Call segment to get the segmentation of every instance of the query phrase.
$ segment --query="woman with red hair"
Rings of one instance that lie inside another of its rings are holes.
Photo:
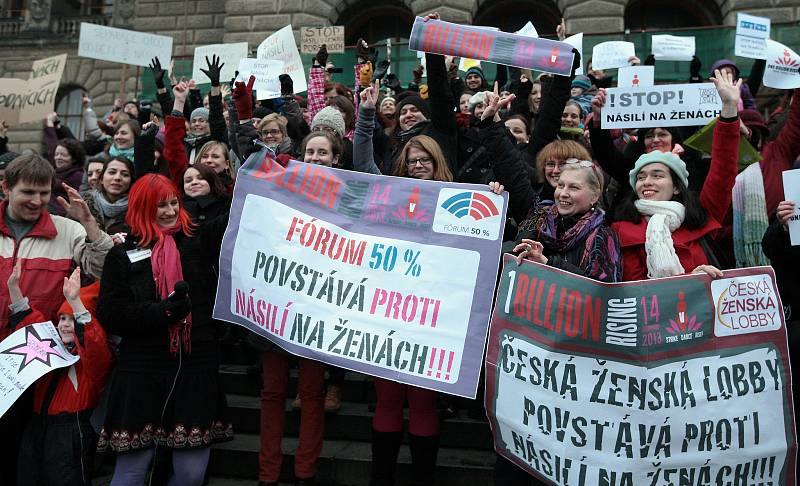
[[[174,475],[169,484],[202,485],[211,443],[232,438],[232,427],[221,418],[225,410],[224,396],[218,380],[218,329],[211,317],[216,287],[216,277],[208,261],[217,261],[228,215],[223,214],[197,228],[183,205],[180,191],[171,180],[161,175],[147,174],[137,180],[130,192],[126,221],[130,229],[127,241],[114,247],[107,256],[102,278],[97,313],[109,332],[121,336],[117,368],[110,384],[108,410],[97,449],[118,453],[112,486],[142,485],[157,447],[171,448]]]

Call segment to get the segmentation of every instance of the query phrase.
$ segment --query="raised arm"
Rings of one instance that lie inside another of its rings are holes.
[[[376,81],[372,86],[368,87],[361,91],[360,96],[359,116],[356,122],[355,132],[353,142],[353,164],[356,171],[380,175],[381,173],[374,160],[373,134],[376,105],[380,85],[380,81]]]

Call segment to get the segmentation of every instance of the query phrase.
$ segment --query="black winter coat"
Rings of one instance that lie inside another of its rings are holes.
[[[770,259],[775,272],[787,322],[792,321],[800,321],[800,281],[795,274],[800,265],[800,246],[791,246],[789,234],[774,217],[762,240],[762,248],[765,255]]]

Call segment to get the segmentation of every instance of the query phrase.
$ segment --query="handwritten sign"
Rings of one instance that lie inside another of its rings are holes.
[[[194,53],[192,77],[198,84],[209,83],[209,79],[200,69],[207,69],[206,57],[210,62],[212,59],[212,55],[217,55],[224,64],[221,71],[220,78],[221,82],[225,82],[234,77],[240,60],[247,57],[248,53],[248,42],[225,44],[219,44],[196,47]]]
[[[782,89],[794,89],[800,87],[800,56],[794,51],[788,47],[778,42],[768,39],[767,44],[766,66],[763,78],[763,84],[768,87]]]
[[[592,54],[592,67],[595,69],[609,69],[629,66],[628,59],[635,56],[635,46],[632,42],[618,41],[610,41],[600,43],[594,46]]]
[[[687,61],[691,61],[695,53],[695,38],[692,36],[652,35],[652,51],[656,60]]]
[[[770,32],[771,22],[769,18],[755,16],[744,13],[737,13],[737,23],[735,45],[735,56],[757,59],[766,59],[767,41],[770,36]]]
[[[319,49],[322,44],[326,44],[326,48],[329,53],[341,53],[345,52],[345,42],[344,40],[345,30],[344,26],[329,26],[325,27],[301,27],[300,31],[301,45],[301,53],[315,54]]]
[[[83,22],[81,25],[78,52],[78,56],[138,66],[148,67],[153,57],[158,57],[163,66],[168,66],[171,62],[173,37],[143,33],[131,30],[109,27]]]
[[[70,353],[64,346],[56,329],[51,322],[46,322],[29,325],[17,330],[0,343],[0,417],[4,414],[22,394],[25,390],[40,378],[49,372],[56,369],[70,366],[78,361],[79,357]]]
[[[795,211],[788,224],[791,243],[793,246],[800,245],[800,169],[786,170],[782,173],[785,196],[785,200],[791,201],[795,202]]]
[[[283,71],[283,62],[274,60],[263,60],[246,58],[240,60],[238,68],[240,78],[245,82],[252,74],[257,78],[254,87],[257,93],[257,99],[272,99],[280,96],[280,84],[279,77]]]
[[[284,168],[263,151],[253,155],[239,171],[229,223],[221,252],[221,271],[213,317],[245,326],[294,354],[395,381],[467,397],[475,397],[480,371],[505,218],[505,199],[490,192],[483,186],[434,182],[381,176],[327,168],[294,161]],[[459,272],[452,272],[455,261]]]
[[[690,484],[734,483],[739,476],[748,484],[795,484],[796,442],[785,322],[772,268],[762,267],[728,271],[717,281],[700,275],[615,284],[605,284],[529,261],[519,267],[507,254],[491,327],[486,363],[486,407],[497,452],[549,485],[601,484],[612,485],[680,484],[682,477]]]
[[[266,38],[259,46],[257,50],[257,58],[261,60],[274,60],[283,62],[283,74],[288,74],[292,79],[295,93],[301,93],[307,91],[308,87],[302,60],[298,51],[291,25],[288,25]]]
[[[654,85],[654,66],[630,66],[619,68],[617,76],[618,80],[618,87],[623,88],[623,87],[628,88],[649,87]]]
[[[409,40],[410,50],[462,57],[548,72],[561,75],[570,75],[573,56],[571,46],[565,43],[487,29],[480,27],[456,24],[437,20],[425,21],[418,16],[413,25]]]
[[[56,56],[34,61],[28,81],[7,78],[0,80],[0,120],[4,120],[10,123],[25,123],[44,119],[48,113],[54,111],[56,96],[67,59],[67,53]]]
[[[611,88],[607,90],[607,101],[601,112],[601,125],[603,129],[621,128],[662,127],[671,126],[704,125],[720,115],[722,103],[715,87],[712,83],[699,83],[697,84],[665,85],[634,88]]]

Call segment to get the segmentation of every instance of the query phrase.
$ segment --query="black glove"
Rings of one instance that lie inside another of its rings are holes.
[[[328,57],[329,56],[326,45],[322,44],[314,58],[314,59],[320,67],[325,67],[327,63]]]
[[[155,305],[159,306],[159,311],[166,320],[172,322],[179,321],[185,318],[191,311],[192,305],[191,300],[187,293],[181,297],[171,296]]]
[[[383,81],[384,86],[385,86],[397,93],[401,90],[400,87],[400,82],[396,74],[393,73],[386,75]]]
[[[654,66],[656,61],[656,60],[653,54],[652,53],[648,55],[643,64],[643,65],[650,66]]]
[[[160,128],[157,124],[155,124],[155,123],[142,130],[141,135],[143,136],[147,136],[153,138],[155,137],[158,132]]]
[[[205,58],[208,68],[207,70],[201,68],[200,71],[206,75],[210,79],[212,87],[220,87],[220,80],[221,70],[225,63],[220,63],[221,59],[217,55],[212,55],[212,60],[210,63],[207,55]]]
[[[701,61],[694,55],[690,64],[690,82],[702,82],[703,80],[700,74],[700,72],[702,65]]]
[[[166,73],[166,70],[162,69],[162,67],[158,58],[159,57],[154,57],[151,61],[150,68],[152,69],[153,73],[154,80],[157,88],[161,89],[165,88],[164,81],[164,77]]]
[[[373,72],[373,80],[382,79],[386,74],[391,63],[387,60],[381,60],[377,67]]]
[[[281,90],[281,96],[291,96],[294,94],[293,85],[293,81],[291,77],[287,74],[280,74],[279,78]]]
[[[574,55],[571,71],[571,76],[574,77],[575,75],[576,70],[580,68],[581,66],[581,57],[579,51],[573,47],[572,52]]]

